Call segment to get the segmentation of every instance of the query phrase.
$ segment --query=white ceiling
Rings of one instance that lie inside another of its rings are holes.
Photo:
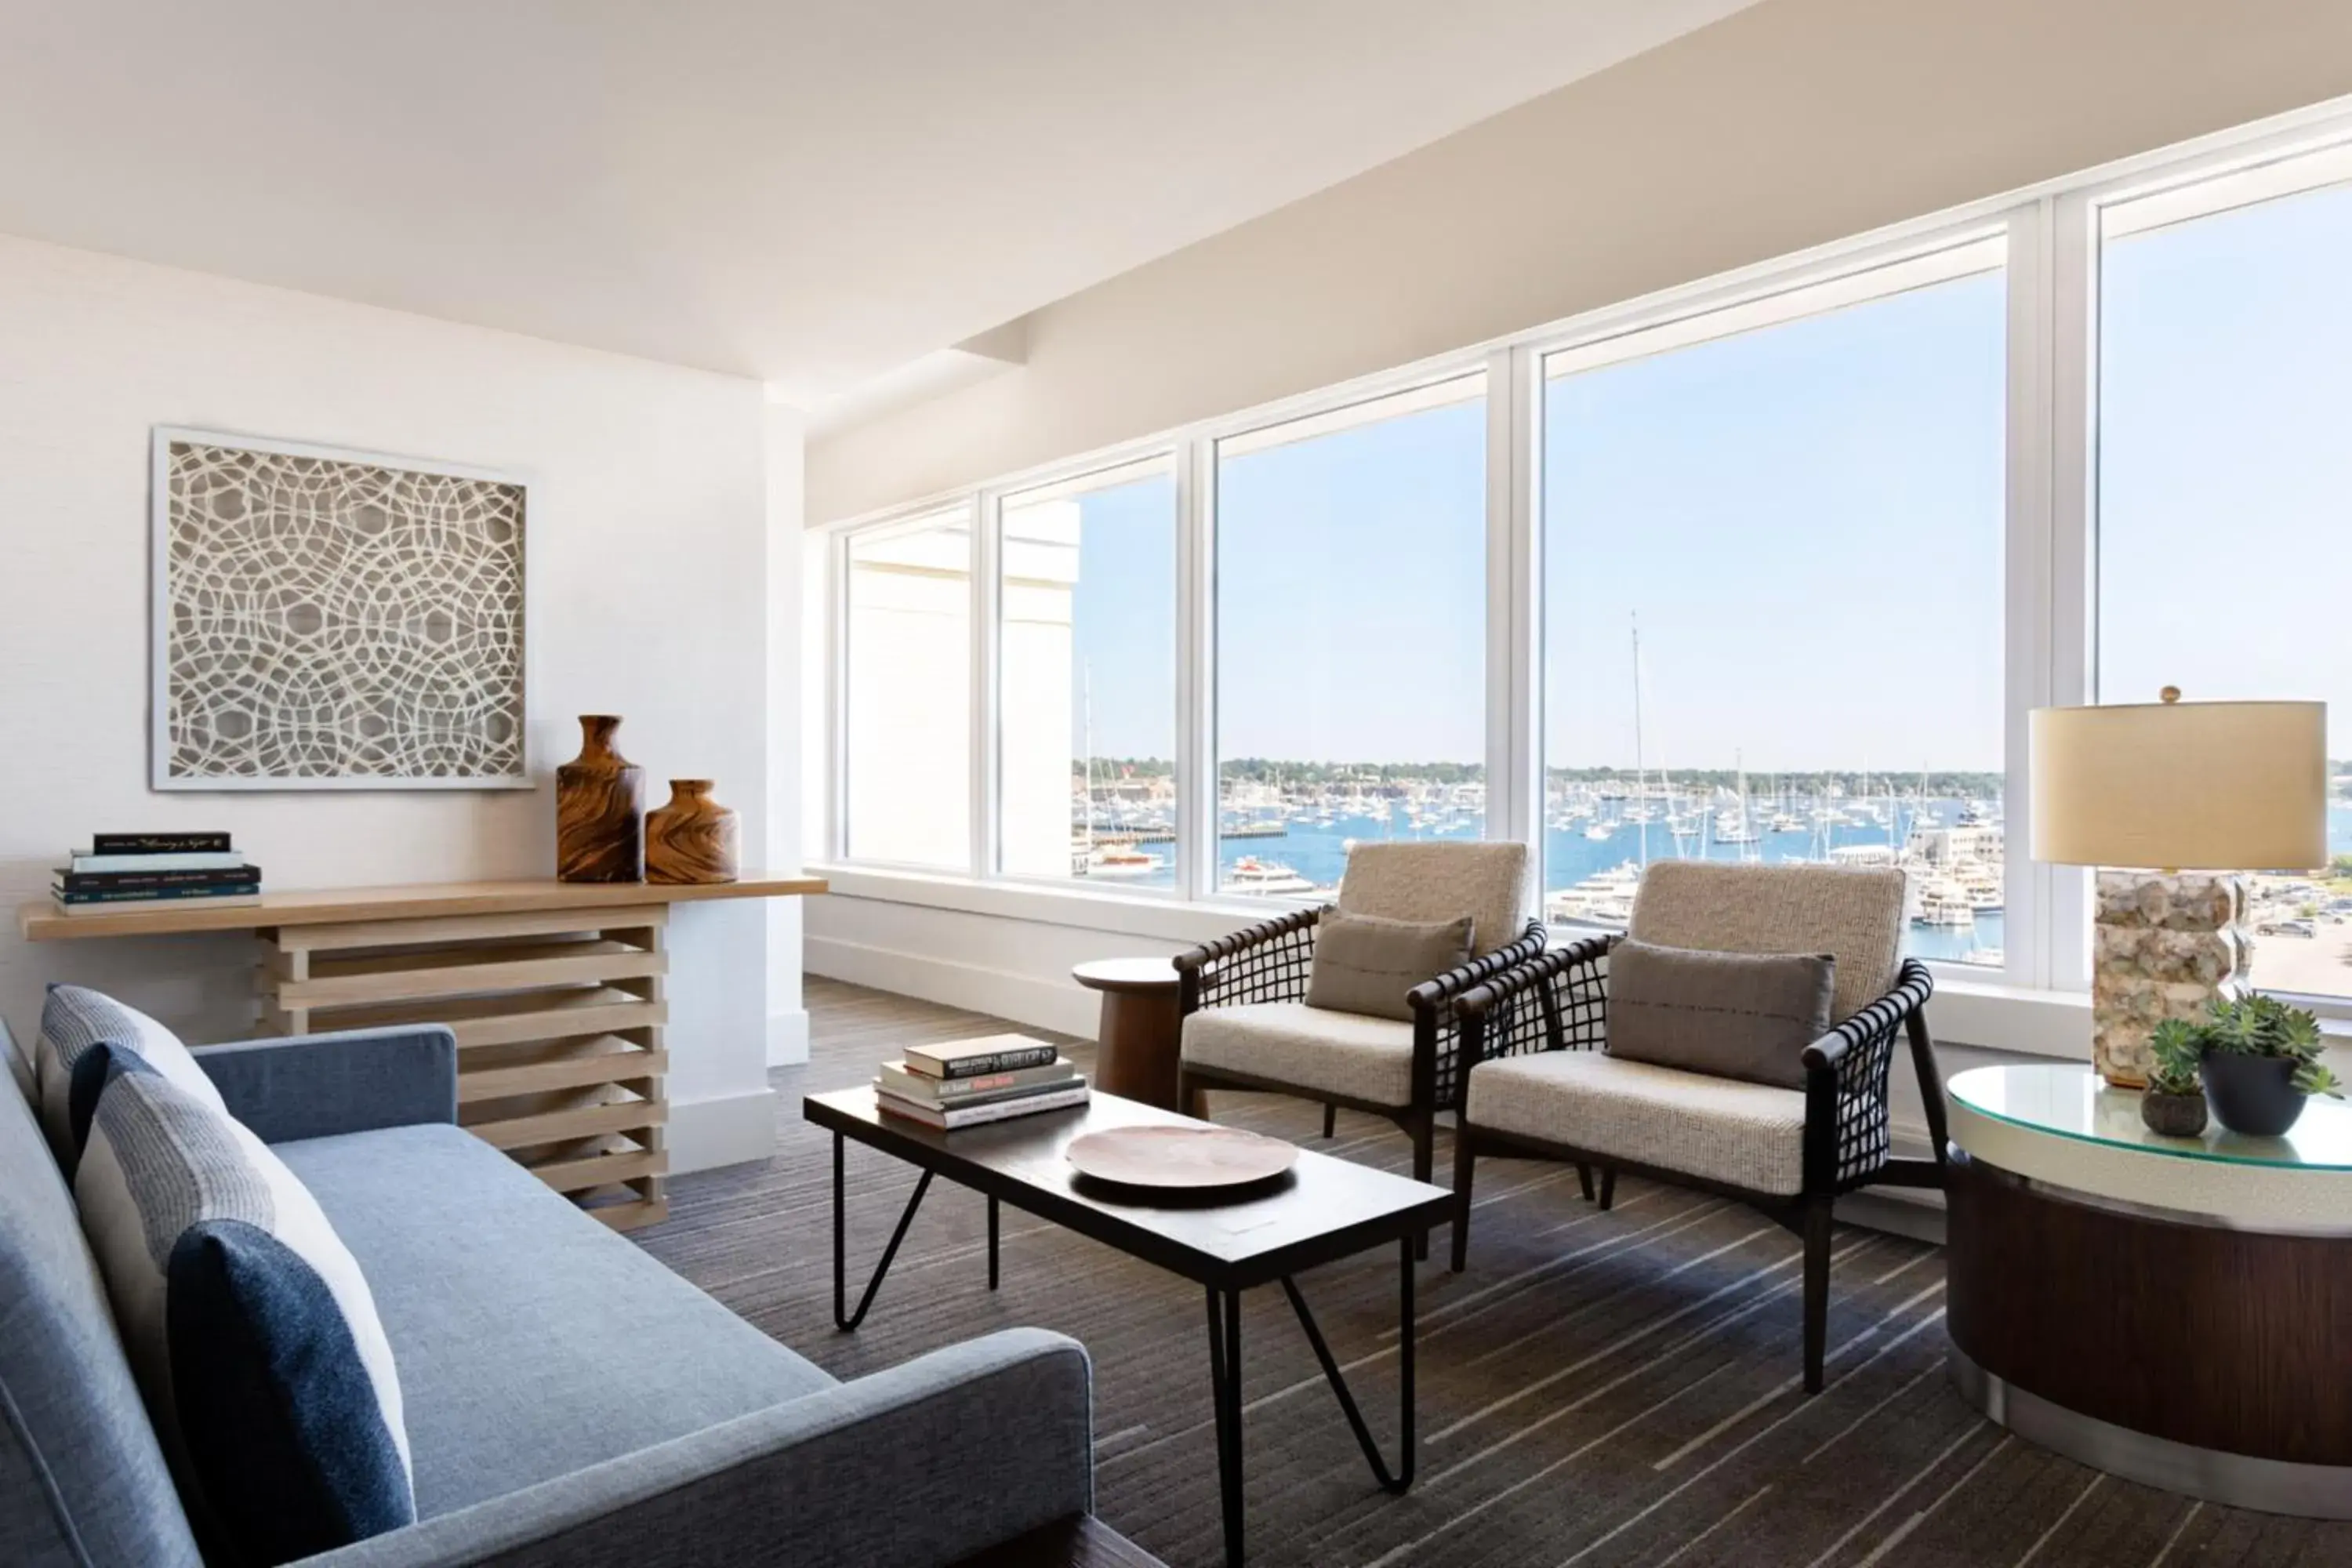
[[[1290,201],[1748,5],[1749,0],[5,0],[0,25],[0,230],[768,380],[789,401],[816,400]]]

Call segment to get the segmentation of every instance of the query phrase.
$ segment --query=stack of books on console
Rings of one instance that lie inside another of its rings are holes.
[[[83,915],[169,905],[174,909],[258,904],[260,871],[234,850],[228,833],[96,834],[89,847],[73,851],[67,865],[57,868],[51,890],[54,902],[68,915]]]
[[[1085,1104],[1088,1096],[1088,1083],[1052,1045],[1018,1035],[1003,1035],[942,1045],[906,1047],[902,1060],[886,1065],[875,1081],[877,1107],[886,1113],[950,1130]]]

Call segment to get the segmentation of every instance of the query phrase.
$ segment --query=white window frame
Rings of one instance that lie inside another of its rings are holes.
[[[812,773],[827,791],[820,856],[847,891],[1104,929],[1190,939],[1280,911],[1286,900],[1221,898],[1216,888],[1215,574],[1216,442],[1483,370],[1487,376],[1486,837],[1528,842],[1538,884],[1542,826],[1541,393],[1545,355],[1752,303],[1997,233],[2007,237],[2007,380],[2004,569],[2005,968],[1937,963],[1939,1028],[1978,1042],[2074,1056],[2088,985],[2089,874],[2031,862],[2025,715],[2034,707],[2089,701],[2095,689],[2097,220],[2103,206],[2352,143],[2352,99],[2294,112],[1398,367],[828,524],[827,753]],[[1009,494],[1161,456],[1173,460],[1177,496],[1177,878],[1173,889],[1097,889],[995,872],[999,501]],[[905,523],[960,505],[970,508],[973,530],[972,861],[964,875],[849,859],[845,854],[846,541],[853,533]],[[2352,1017],[2352,1002],[2298,998],[2340,1016]]]
[[[1163,442],[1106,463],[1086,465],[1081,470],[1037,481],[993,485],[979,492],[979,501],[992,541],[992,576],[987,584],[975,586],[989,624],[990,667],[986,682],[974,689],[975,712],[984,711],[989,744],[986,767],[988,833],[984,854],[976,861],[976,876],[1021,887],[1087,891],[1076,879],[1002,869],[1002,692],[995,673],[1002,648],[1003,616],[1001,571],[1005,503],[1043,489],[1066,489],[1084,494],[1091,482],[1130,469],[1164,468],[1173,483],[1175,546],[1169,563],[1177,587],[1175,649],[1176,689],[1172,699],[1177,743],[1171,761],[1177,790],[1177,814],[1173,886],[1166,888],[1123,888],[1118,892],[1138,899],[1163,901],[1186,898],[1183,815],[1187,792],[1182,762],[1187,711],[1183,620],[1185,454],[1181,447]]]
[[[2167,226],[2352,181],[2352,117],[2338,110],[2298,121],[2284,131],[2225,138],[2193,153],[2135,166],[2053,198],[2053,222],[2069,268],[2068,282],[2081,292],[2067,340],[2075,349],[2057,414],[2058,424],[2077,435],[2080,474],[2071,475],[2060,500],[2074,508],[2056,530],[2067,562],[2081,572],[2081,701],[2098,700],[2098,403],[2100,389],[2098,288],[2101,278],[2105,209],[2152,198],[2179,197],[2168,216],[2146,228]],[[2054,917],[2073,922],[2058,928],[2083,933],[2080,950],[2086,956],[2092,895],[2089,871],[2063,876],[2080,906]],[[2330,1021],[2352,1021],[2352,997],[2280,991],[2281,997]]]
[[[2031,230],[2039,210],[2030,205],[1938,227],[1922,227],[1886,243],[1846,248],[1810,265],[1782,268],[1744,282],[1715,289],[1702,284],[1664,310],[1596,313],[1567,331],[1524,345],[1533,363],[1529,406],[1518,418],[1534,454],[1542,450],[1543,395],[1552,357],[1588,353],[1591,362],[1564,373],[1570,374],[1771,328],[1992,269],[1979,265],[1948,272],[1938,263],[1991,241],[2002,242],[2009,301],[2005,348],[2010,383],[2007,448],[2026,442],[2029,472],[2043,463],[2040,431],[2018,429],[2016,387],[2020,366],[2036,364],[2043,355],[2040,312],[2017,309],[2019,277],[2012,264],[2021,225]],[[2031,530],[2039,524],[2031,489],[2019,490],[2014,451],[2007,462],[2004,537],[2008,637],[2004,649],[2004,951],[2001,967],[1932,959],[1927,965],[1941,984],[1988,984],[2026,989],[2049,989],[2032,952],[2021,952],[2009,934],[2013,910],[2036,895],[2027,861],[2010,847],[2018,841],[2025,792],[2025,750],[2015,632],[2021,594],[2041,590]],[[1537,703],[1531,716],[1538,752],[1528,837],[1540,889],[1544,768],[1541,753],[1543,651],[1539,626],[1530,683]],[[1517,527],[1533,561],[1539,561],[1542,531],[1540,481],[1513,499],[1528,511]],[[1532,586],[1540,605],[1543,578],[1538,565]],[[1676,327],[1695,329],[1683,342],[1670,340]],[[2029,650],[2028,666],[2039,668],[2038,651]],[[2027,562],[2022,584],[2015,563]]]
[[[1370,405],[1488,373],[1483,395],[1487,404],[1487,666],[1486,670],[1487,799],[1482,837],[1491,840],[1514,836],[1496,829],[1497,801],[1494,767],[1496,689],[1510,685],[1510,652],[1496,646],[1496,593],[1509,587],[1496,583],[1496,492],[1494,460],[1498,401],[1488,353],[1446,355],[1390,374],[1354,383],[1344,397],[1323,392],[1206,424],[1197,433],[1202,507],[1189,521],[1202,554],[1194,588],[1203,599],[1197,626],[1207,702],[1195,743],[1202,749],[1210,804],[1202,823],[1197,881],[1187,884],[1194,897],[1274,915],[1314,903],[1314,899],[1227,895],[1217,885],[1222,811],[1216,721],[1216,482],[1223,444],[1310,418],[1331,416],[1338,430],[1359,426],[1346,416]],[[1499,673],[1495,666],[1499,652],[1507,667]]]
[[[929,876],[958,875],[953,868],[869,857],[855,858],[848,854],[849,778],[848,711],[850,595],[849,557],[855,539],[915,531],[963,511],[971,541],[971,579],[976,597],[971,611],[975,636],[980,607],[976,598],[983,556],[977,496],[951,494],[919,506],[899,508],[858,528],[834,531],[827,559],[831,578],[825,597],[831,611],[829,636],[827,755],[824,773],[832,792],[824,815],[827,835],[825,852],[835,862]],[[977,868],[980,840],[970,841],[973,858],[966,869]],[[972,672],[975,700],[982,673],[975,663]]]

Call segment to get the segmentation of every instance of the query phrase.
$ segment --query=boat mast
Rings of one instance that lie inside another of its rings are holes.
[[[1757,858],[1755,845],[1757,837],[1753,828],[1749,793],[1744,769],[1744,751],[1736,748],[1735,756],[1740,841],[1740,859],[1744,862]]]
[[[1084,838],[1089,862],[1095,847],[1094,813],[1095,809],[1094,761],[1091,719],[1091,700],[1090,659],[1082,660],[1082,725],[1083,729],[1085,806],[1084,811]]]
[[[1638,612],[1631,612],[1631,626],[1633,687],[1633,690],[1635,769],[1634,798],[1639,814],[1638,835],[1640,863],[1645,870],[1648,864],[1647,831],[1649,813],[1644,794],[1645,776],[1643,768],[1640,642],[1638,626]]]

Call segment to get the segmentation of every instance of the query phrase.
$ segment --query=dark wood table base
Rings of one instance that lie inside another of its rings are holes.
[[[2029,1440],[2134,1480],[2237,1507],[2309,1517],[2352,1518],[2352,1394],[2347,1394],[2347,1355],[2352,1355],[2352,1238],[2235,1230],[2052,1188],[1956,1153],[1948,1191],[1948,1323],[1953,1381],[1966,1398]]]
[[[1076,965],[1071,974],[1079,984],[1101,993],[1095,1083],[1103,1091],[1165,1110],[1178,1110],[1178,1081],[1181,1017],[1180,979],[1169,960],[1136,958],[1097,961]]]

